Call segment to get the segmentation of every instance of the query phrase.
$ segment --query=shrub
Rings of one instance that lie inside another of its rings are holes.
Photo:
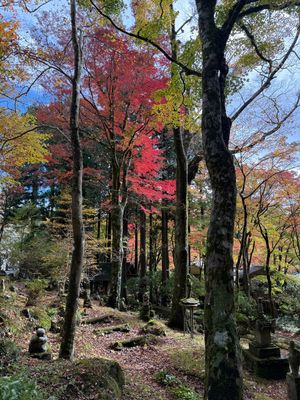
[[[43,292],[46,288],[48,284],[47,280],[43,279],[35,279],[27,283],[28,295],[28,297],[27,306],[31,306],[36,305],[38,301],[42,295]]]
[[[0,388],[1,400],[45,400],[43,399],[52,400],[58,400],[53,396],[44,396],[38,388],[35,382],[31,381],[25,374],[20,373],[13,376],[6,376],[0,377]]]
[[[2,373],[6,371],[9,366],[18,359],[20,352],[20,348],[12,341],[8,339],[2,339],[0,342],[0,370]],[[1,394],[1,390],[0,388],[0,392]]]

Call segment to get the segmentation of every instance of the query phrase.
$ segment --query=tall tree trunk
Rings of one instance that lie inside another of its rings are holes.
[[[202,46],[202,94],[203,98],[202,111],[202,131],[205,160],[209,173],[212,189],[213,200],[207,240],[205,279],[206,296],[205,307],[206,380],[205,385],[205,399],[214,400],[242,400],[242,374],[239,341],[236,329],[233,278],[233,260],[232,255],[234,226],[236,202],[236,189],[235,170],[232,156],[228,149],[230,125],[226,116],[224,92],[224,86],[227,70],[224,58],[225,44],[220,32],[215,24],[214,19],[216,0],[196,0],[199,18],[199,28]]]
[[[187,192],[188,184],[188,166],[184,144],[182,134],[182,130],[179,126],[173,128],[174,144],[176,156],[176,201],[175,224],[175,237],[174,260],[175,267],[174,276],[174,283],[172,299],[172,308],[169,323],[170,326],[182,329],[184,325],[182,308],[180,302],[182,298],[186,297],[186,290],[188,267],[188,202]],[[171,34],[170,39],[173,59],[177,59],[178,55],[177,48],[178,44],[176,35],[175,18],[172,2],[170,7],[171,15]],[[171,73],[172,78],[176,76],[173,65]],[[178,113],[181,111],[178,108]]]
[[[123,257],[122,276],[121,297],[125,299],[126,303],[127,301],[127,263],[128,243],[128,237],[129,233],[128,228],[128,213],[126,209],[124,213],[123,224]]]
[[[135,218],[136,216],[135,229],[135,260],[134,262],[135,266],[135,270],[138,274],[139,270],[139,259],[138,242],[138,219],[137,210],[136,208]]]
[[[112,222],[112,216],[110,211],[107,216],[106,225],[106,240],[107,238],[106,247],[107,247],[106,254],[106,260],[107,262],[111,262],[111,240]]]
[[[146,280],[146,215],[143,209],[140,209],[140,272],[139,293],[139,299],[141,302],[143,298],[143,294],[145,293],[147,287]]]
[[[186,296],[186,288],[188,268],[188,221],[187,206],[188,168],[186,156],[183,144],[181,129],[179,127],[173,129],[176,157],[176,205],[175,228],[175,262],[174,283],[171,315],[169,323],[170,326],[183,329],[183,314],[180,300]]]
[[[154,213],[150,212],[149,221],[149,264],[150,280],[149,284],[150,298],[150,302],[153,303],[154,301],[153,290],[155,262],[154,243],[154,239],[153,218],[153,214]]]
[[[112,257],[111,261],[112,267],[111,286],[111,290],[108,303],[110,307],[119,308],[120,306],[121,295],[122,277],[123,249],[123,228],[124,206],[120,199],[121,194],[120,187],[120,168],[115,161],[113,161],[112,178],[112,209],[111,213],[112,231]]]
[[[97,235],[96,237],[98,242],[97,245],[96,261],[97,267],[98,268],[100,264],[101,258],[101,250],[100,246],[101,232],[101,208],[99,207],[97,215]]]
[[[161,211],[162,221],[161,229],[162,227],[162,251],[161,249],[162,257],[162,271],[161,280],[162,292],[161,301],[162,305],[166,305],[167,301],[166,296],[166,284],[169,277],[169,252],[168,229],[168,208],[164,205]]]
[[[84,246],[83,247],[84,238],[82,212],[82,176],[83,166],[81,146],[79,132],[80,91],[80,82],[82,65],[81,44],[78,35],[76,19],[76,0],[71,0],[70,4],[71,8],[72,38],[72,42],[74,53],[74,74],[72,80],[72,93],[70,115],[70,124],[73,162],[72,208],[73,246],[71,266],[69,281],[69,286],[67,298],[62,340],[60,348],[60,358],[72,359],[74,355],[74,346],[76,322],[76,314],[78,306],[78,302],[82,267],[83,262]]]

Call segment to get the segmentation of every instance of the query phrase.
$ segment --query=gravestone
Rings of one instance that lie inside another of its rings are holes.
[[[288,365],[288,360],[285,358],[281,358],[280,348],[272,343],[271,338],[271,332],[274,332],[275,326],[275,321],[266,317],[263,312],[261,299],[258,299],[258,317],[255,324],[255,340],[249,343],[249,350],[243,350],[245,360],[248,367],[259,377],[267,379],[284,379],[289,368]]]
[[[288,359],[291,371],[292,372],[288,373],[286,379],[287,379],[288,393],[288,399],[291,400],[300,400],[300,377],[299,373],[300,355],[300,350],[296,349],[294,341],[290,341]]]

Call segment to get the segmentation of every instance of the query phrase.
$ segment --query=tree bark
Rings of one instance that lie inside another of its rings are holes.
[[[74,345],[76,325],[76,314],[78,306],[78,302],[84,251],[84,237],[82,211],[82,179],[83,167],[82,154],[79,131],[80,92],[80,84],[82,64],[82,59],[80,38],[78,34],[76,19],[76,0],[71,0],[70,5],[71,20],[72,26],[72,42],[74,54],[74,74],[72,80],[72,93],[70,115],[70,124],[73,164],[72,206],[73,247],[68,293],[67,297],[62,339],[60,350],[60,358],[73,359],[74,355]]]
[[[143,209],[140,209],[140,271],[139,292],[139,300],[142,301],[143,299],[143,295],[145,292],[147,287],[146,280],[146,215]]]
[[[166,296],[165,290],[166,292],[166,284],[169,277],[169,252],[168,229],[168,208],[164,205],[161,211],[162,221],[161,229],[162,227],[162,251],[161,249],[162,257],[162,271],[161,280],[162,292],[161,301],[162,305],[166,305],[167,301]]]
[[[228,126],[224,101],[224,85],[227,69],[224,57],[226,43],[215,23],[214,18],[216,0],[196,0],[199,18],[199,28],[202,45],[203,58],[202,65],[202,93],[203,97],[202,114],[202,131],[205,160],[209,173],[213,195],[213,201],[207,241],[205,284],[206,289],[205,312],[206,375],[205,390],[205,399],[214,400],[242,400],[242,374],[239,341],[236,329],[233,278],[233,263],[232,254],[234,225],[236,202],[236,189],[235,170],[232,156],[228,149],[228,143],[230,126]]]
[[[188,172],[188,168],[186,156],[183,144],[181,129],[178,127],[173,129],[176,158],[176,205],[175,228],[175,261],[174,284],[172,302],[172,307],[171,316],[169,321],[169,325],[183,330],[183,313],[180,301],[182,298],[186,297],[186,288],[188,268],[188,221],[187,204]]]
[[[111,213],[112,231],[112,257],[111,262],[112,266],[111,289],[108,303],[112,308],[120,308],[122,277],[123,249],[123,228],[124,206],[121,200],[121,195],[120,168],[117,162],[113,160],[112,177],[112,209]]]

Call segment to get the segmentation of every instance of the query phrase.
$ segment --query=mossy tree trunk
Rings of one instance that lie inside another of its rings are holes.
[[[188,173],[187,160],[183,144],[181,128],[173,128],[177,164],[176,165],[176,205],[175,228],[175,261],[174,284],[172,302],[172,307],[171,316],[169,322],[170,326],[183,329],[183,312],[179,301],[186,296],[186,290],[188,267],[188,224],[187,203]]]
[[[82,64],[82,59],[80,38],[78,34],[76,19],[76,0],[71,0],[70,4],[71,8],[72,40],[74,55],[74,73],[72,79],[72,93],[70,115],[70,124],[72,151],[73,165],[72,196],[72,217],[73,239],[73,248],[68,293],[67,297],[62,339],[60,349],[60,358],[73,359],[74,355],[74,347],[76,324],[76,314],[78,306],[78,302],[84,251],[84,237],[82,211],[82,180],[83,166],[82,153],[79,132],[80,91],[80,84]]]
[[[203,56],[202,67],[202,91],[203,95],[202,116],[202,129],[204,153],[212,188],[213,201],[207,241],[205,285],[206,289],[205,314],[206,373],[205,399],[214,400],[242,400],[242,377],[239,341],[236,330],[233,279],[233,261],[232,254],[236,199],[236,189],[235,170],[232,156],[228,149],[228,145],[230,130],[230,120],[226,117],[225,100],[225,81],[228,70],[224,56],[227,37],[216,25],[214,19],[215,14],[216,0],[196,0],[199,18],[199,28],[201,39]]]

